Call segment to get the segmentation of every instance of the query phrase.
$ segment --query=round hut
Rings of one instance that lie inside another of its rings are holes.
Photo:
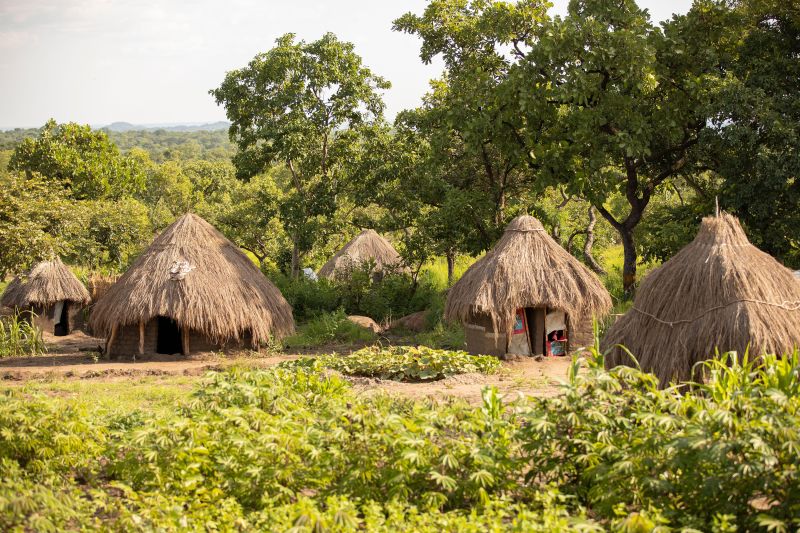
[[[279,291],[259,270],[245,254],[205,220],[194,214],[186,214],[169,226],[136,260],[94,307],[89,321],[92,329],[107,338],[106,353],[113,356],[156,353],[188,355],[192,351],[206,351],[246,346],[256,347],[272,338],[280,338],[295,331],[291,308]]]
[[[611,297],[597,276],[576,259],[551,238],[537,219],[524,215],[513,220],[492,250],[471,266],[449,291],[445,308],[445,319],[461,321],[465,325],[468,350],[472,353],[502,356],[507,354],[526,355],[561,355],[573,347],[589,343],[591,339],[591,323],[593,316],[601,317],[608,313],[612,307]]]
[[[7,287],[0,299],[0,305],[15,310],[43,330],[58,336],[66,336],[82,323],[82,310],[91,301],[89,293],[85,287],[59,258],[48,261],[43,261],[37,264],[26,274],[15,277]]]
[[[800,288],[791,271],[750,243],[736,218],[724,213],[716,217],[705,217],[694,240],[644,279],[637,291],[632,308],[609,329],[602,342],[604,350],[610,350],[606,357],[606,367],[635,364],[621,345],[631,352],[643,370],[654,373],[663,384],[693,379],[693,369],[696,363],[713,357],[716,351],[724,352],[734,350],[742,354],[749,348],[750,353],[756,355],[768,352],[781,354],[800,346]]]
[[[345,279],[349,277],[354,269],[358,268],[362,265],[370,262],[374,263],[374,277],[380,279],[387,269],[400,267],[402,261],[400,256],[390,242],[372,229],[362,231],[341,249],[327,262],[321,267],[318,273],[319,277],[323,277],[331,279]]]

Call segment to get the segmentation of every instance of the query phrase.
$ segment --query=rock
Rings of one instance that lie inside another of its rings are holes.
[[[347,317],[350,321],[364,328],[372,331],[377,334],[379,334],[383,331],[380,325],[376,323],[373,319],[365,316],[352,315]]]
[[[421,332],[425,330],[426,326],[426,319],[428,312],[427,310],[423,311],[420,311],[403,317],[391,322],[388,329],[404,329],[415,332]]]

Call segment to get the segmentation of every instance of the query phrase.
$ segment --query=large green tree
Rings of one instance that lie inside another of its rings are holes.
[[[379,91],[389,87],[389,83],[366,67],[352,45],[329,33],[313,42],[298,41],[292,33],[278,38],[273,49],[257,56],[245,67],[228,73],[220,87],[211,91],[218,104],[224,105],[231,124],[230,136],[239,149],[233,160],[240,177],[248,179],[277,163],[283,163],[290,172],[291,180],[280,210],[280,218],[293,243],[291,270],[294,276],[298,275],[302,258],[316,243],[318,226],[335,213],[343,163],[351,157],[362,132],[382,116],[384,105]]]
[[[676,176],[689,174],[700,135],[707,126],[709,95],[719,82],[719,47],[712,46],[720,35],[710,23],[702,24],[702,14],[672,21],[664,29],[655,27],[634,1],[572,0],[565,17],[548,18],[543,11],[545,3],[528,0],[514,3],[484,0],[437,0],[430,3],[423,16],[406,15],[396,23],[399,28],[419,35],[423,39],[422,56],[425,61],[438,54],[444,57],[453,85],[468,88],[457,105],[475,119],[469,133],[484,131],[492,144],[507,160],[526,165],[538,191],[549,185],[563,185],[568,193],[587,199],[618,233],[624,249],[624,287],[630,291],[635,282],[637,255],[634,232],[656,190]],[[627,209],[612,209],[608,202],[619,195],[627,201]]]
[[[701,205],[713,204],[713,197],[718,194],[721,207],[737,214],[745,224],[751,238],[756,244],[795,268],[800,268],[800,124],[800,3],[780,0],[740,0],[730,5],[715,6],[719,19],[724,19],[729,40],[736,45],[724,66],[732,82],[722,86],[715,96],[711,115],[713,127],[706,132],[705,164],[718,175],[719,180],[710,182],[705,195],[697,195]]]
[[[118,198],[139,191],[144,184],[144,173],[138,159],[121,154],[116,146],[108,138],[105,132],[93,130],[89,126],[72,123],[59,125],[52,119],[41,129],[38,138],[24,138],[16,147],[9,163],[9,169],[24,172],[29,175],[36,173],[69,191],[74,199]]]

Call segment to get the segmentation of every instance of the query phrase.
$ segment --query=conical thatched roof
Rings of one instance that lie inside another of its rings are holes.
[[[35,265],[27,274],[16,277],[7,287],[0,300],[0,305],[12,308],[23,308],[35,305],[48,306],[60,301],[70,301],[84,305],[90,303],[90,296],[86,288],[59,258],[49,261],[43,261]]]
[[[173,223],[140,255],[132,266],[107,292],[93,309],[90,324],[94,330],[109,335],[113,325],[130,325],[148,321],[157,316],[171,317],[181,325],[200,332],[216,341],[239,340],[249,330],[255,343],[267,341],[270,337],[279,338],[295,331],[291,308],[279,291],[238,248],[207,222],[195,214],[186,214]]]
[[[401,257],[389,241],[372,229],[362,231],[341,249],[327,262],[321,267],[318,273],[320,277],[332,278],[342,275],[347,275],[355,268],[368,261],[374,261],[377,271],[381,271],[390,266],[399,266],[401,262]]]
[[[445,309],[445,319],[466,322],[473,315],[486,314],[491,315],[495,331],[509,334],[512,327],[515,310],[519,308],[544,306],[566,312],[572,324],[594,315],[601,316],[608,313],[612,305],[610,295],[596,275],[576,259],[551,238],[538,220],[524,214],[511,222],[494,248],[470,267],[449,291]]]
[[[751,353],[758,355],[764,352],[784,353],[800,345],[800,288],[791,271],[750,243],[736,218],[724,213],[717,217],[705,218],[695,239],[672,258],[649,274],[638,289],[632,308],[612,326],[603,340],[604,349],[620,344],[625,346],[637,359],[644,370],[655,373],[664,385],[671,380],[683,381],[692,379],[692,367],[698,362],[714,356],[716,349],[723,351],[735,350],[742,354],[749,344]],[[623,350],[614,347],[606,358],[606,365],[634,364]]]

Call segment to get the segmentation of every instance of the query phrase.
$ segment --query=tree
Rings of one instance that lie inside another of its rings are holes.
[[[690,173],[695,149],[706,126],[710,91],[718,81],[719,58],[709,44],[715,33],[701,33],[698,27],[678,18],[665,25],[663,31],[652,26],[645,11],[629,0],[613,4],[596,0],[573,0],[564,19],[557,18],[544,27],[513,78],[521,107],[537,120],[540,106],[550,106],[559,110],[558,124],[551,132],[549,172],[555,172],[554,179],[565,183],[570,190],[588,199],[619,234],[624,249],[623,286],[627,293],[632,291],[636,278],[637,250],[633,236],[655,191],[669,180]],[[621,193],[628,205],[623,213],[614,213],[607,205],[609,197]],[[533,154],[538,146],[529,141]]]
[[[18,273],[27,269],[35,262],[63,253],[67,248],[67,241],[64,237],[64,229],[65,221],[70,214],[70,203],[62,189],[52,187],[48,181],[33,172],[29,178],[15,173],[0,173],[0,281],[9,273]]]
[[[291,269],[293,277],[298,275],[302,256],[312,248],[316,240],[314,223],[333,215],[336,209],[342,162],[350,157],[361,133],[371,124],[381,119],[384,105],[378,91],[390,87],[389,83],[366,68],[350,43],[340,41],[331,33],[314,42],[297,41],[292,33],[278,38],[274,49],[256,56],[246,67],[228,73],[220,87],[211,91],[218,104],[224,105],[231,124],[229,134],[239,149],[234,159],[239,177],[247,179],[278,163],[283,163],[291,174],[291,188],[287,190],[280,212],[280,218],[293,243]]]
[[[752,242],[795,268],[800,268],[800,122],[800,9],[797,3],[777,0],[741,0],[730,6],[713,6],[718,18],[726,20],[724,27],[729,40],[737,45],[725,65],[729,80],[715,95],[711,114],[712,126],[705,133],[704,165],[716,172],[720,180],[710,182],[704,197],[697,198],[708,208],[716,195],[722,207],[738,215],[746,226]],[[693,11],[707,18],[712,7],[700,3]]]
[[[92,130],[89,126],[72,123],[59,125],[52,119],[45,124],[36,139],[25,138],[17,146],[9,162],[9,169],[26,173],[30,176],[37,173],[68,190],[74,199],[118,198],[139,191],[144,183],[144,175],[138,159],[122,155],[117,148],[108,138],[105,132]]]

